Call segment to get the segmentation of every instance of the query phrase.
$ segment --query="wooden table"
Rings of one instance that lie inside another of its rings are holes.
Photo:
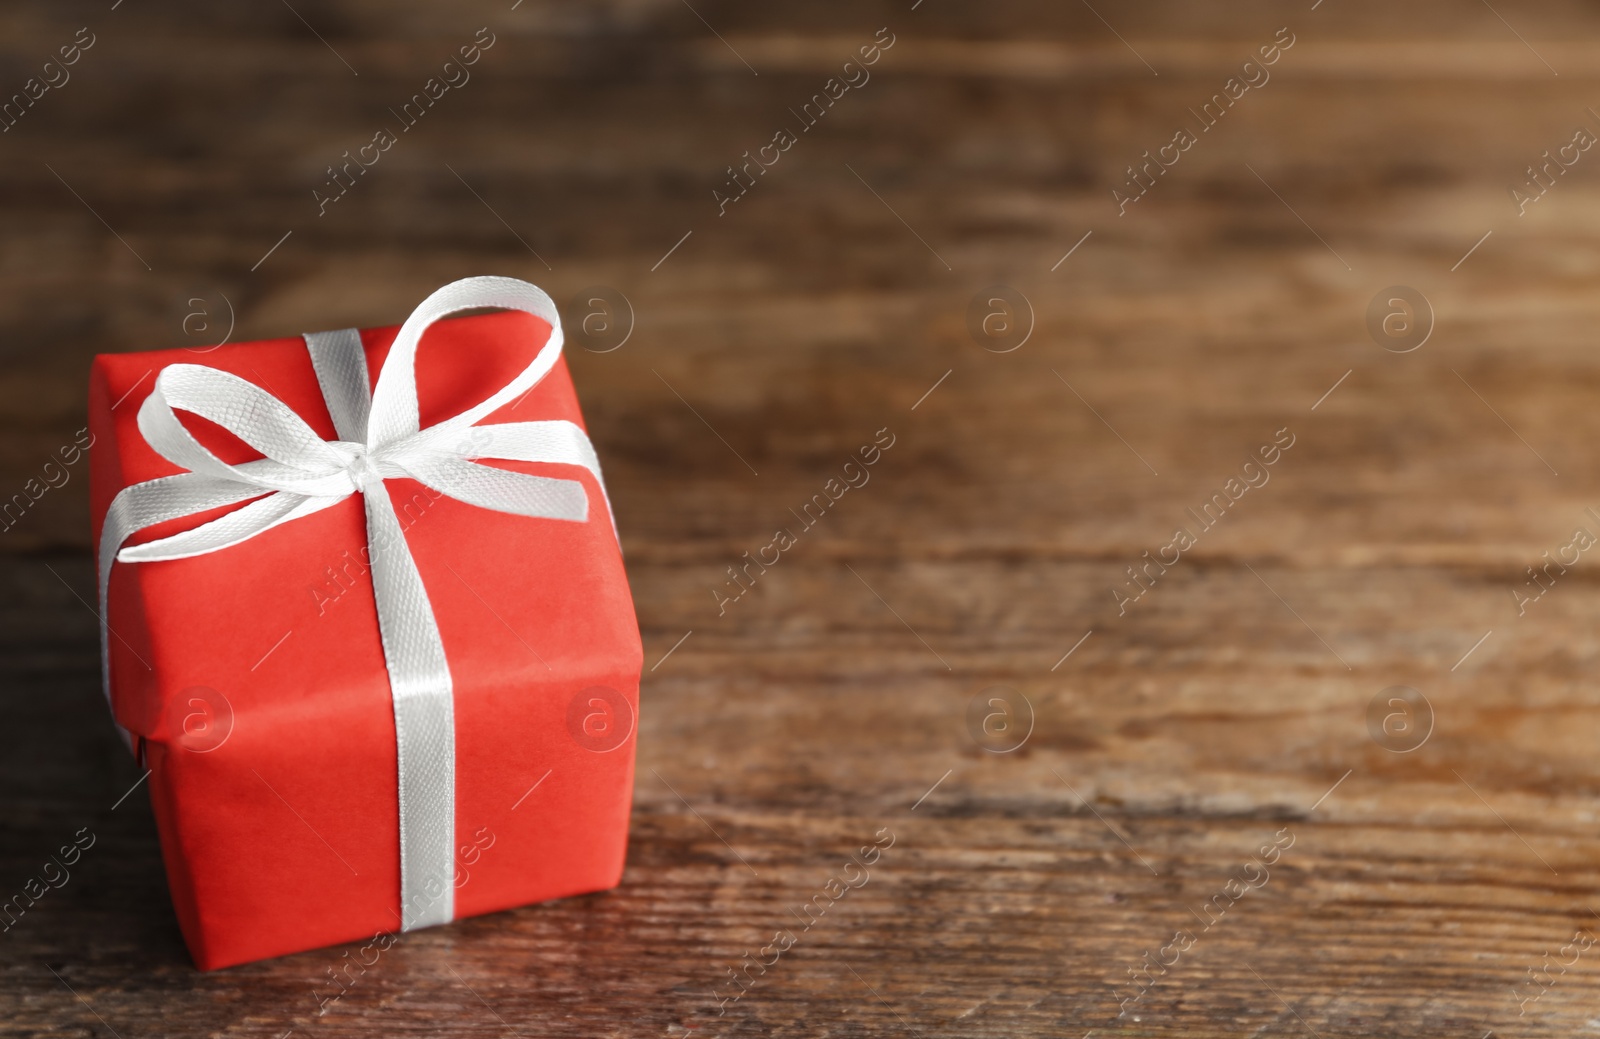
[[[630,861],[619,889],[410,934],[319,1017],[316,987],[345,950],[326,949],[202,976],[189,965],[168,902],[149,806],[100,706],[84,462],[0,535],[1,895],[9,897],[80,827],[97,837],[70,879],[0,937],[0,1033],[57,1036],[1220,1036],[1574,1036],[1599,1026],[1595,728],[1600,584],[1574,530],[1599,534],[1598,154],[1567,146],[1580,126],[1600,136],[1600,13],[1573,3],[1241,4],[781,5],[760,11],[725,3],[163,4],[100,2],[0,12],[1,93],[22,88],[85,25],[93,45],[0,136],[1,491],[18,492],[82,426],[90,355],[395,321],[443,281],[489,271],[534,279],[564,302],[607,285],[635,315],[622,347],[573,309],[570,360],[615,499],[647,654]],[[720,615],[714,589],[882,429],[894,445],[812,530]],[[894,847],[745,990],[727,981],[880,832]],[[399,110],[484,25],[494,40],[461,82],[402,134]],[[326,168],[388,127],[396,140],[331,203]],[[860,80],[819,117],[802,107],[845,75]],[[880,31],[894,43],[866,70],[843,65]],[[1294,40],[1268,67],[1240,67],[1277,38]],[[1272,465],[1245,464],[1277,437]]]

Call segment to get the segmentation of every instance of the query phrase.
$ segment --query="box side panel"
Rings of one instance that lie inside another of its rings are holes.
[[[88,406],[88,426],[92,439],[90,453],[90,503],[93,544],[98,545],[107,509],[119,490],[135,480],[128,477],[128,434],[138,437],[137,429],[125,421],[138,402],[129,403],[142,382],[149,387],[149,366],[140,364],[135,356],[104,355],[96,357],[91,367]],[[156,697],[156,677],[149,660],[154,656],[137,576],[122,571],[122,580],[112,582],[106,615],[111,629],[107,642],[111,683],[111,712],[122,726],[136,733],[145,727],[142,723]],[[87,597],[97,596],[97,589],[85,591]]]

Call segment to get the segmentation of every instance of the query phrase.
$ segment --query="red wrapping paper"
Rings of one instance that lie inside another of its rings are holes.
[[[108,609],[112,711],[150,770],[148,784],[176,915],[197,966],[212,969],[399,930],[400,878],[395,725],[371,582],[362,553],[367,535],[361,496],[217,552],[180,560],[114,564]],[[589,520],[579,523],[502,514],[449,499],[405,478],[386,481],[433,606],[454,681],[457,863],[454,910],[458,918],[616,886],[622,873],[631,800],[641,644],[622,561],[598,483],[581,467],[495,460],[485,464],[582,482],[589,495]],[[96,543],[107,507],[121,488],[180,471],[145,444],[135,418],[157,375],[169,363],[201,363],[253,381],[292,408],[324,439],[337,439],[304,342],[298,337],[228,345],[203,353],[184,349],[96,357],[90,384],[91,491]],[[485,399],[528,364],[551,330],[535,316],[510,312],[440,321],[424,334],[416,365],[423,428]],[[583,425],[564,359],[524,397],[479,423],[564,419]],[[184,424],[227,463],[260,456],[221,428],[186,413]],[[370,377],[375,381],[399,327],[361,331]],[[149,528],[129,540],[133,545],[191,528],[230,510],[223,509]]]

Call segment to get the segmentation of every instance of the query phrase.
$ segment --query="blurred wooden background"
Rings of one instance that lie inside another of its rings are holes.
[[[11,898],[81,826],[98,838],[66,882],[0,936],[0,1033],[22,1035],[872,1036],[1572,1036],[1597,1026],[1600,853],[1596,824],[1600,585],[1586,556],[1520,615],[1513,594],[1582,527],[1599,534],[1599,363],[1600,153],[1583,152],[1521,216],[1510,192],[1583,126],[1600,135],[1600,8],[1576,0],[1244,3],[745,5],[699,0],[406,4],[329,0],[216,4],[9,4],[0,14],[0,99],[22,89],[84,27],[94,42],[0,137],[0,500],[22,492],[81,426],[91,355],[399,321],[434,286],[474,273],[524,276],[565,302],[592,285],[625,295],[636,319],[623,347],[577,334],[568,355],[616,504],[647,651],[629,871],[619,890],[409,935],[319,1017],[335,948],[202,976],[189,965],[170,912],[152,822],[129,762],[101,711],[83,461],[0,534],[0,897]],[[711,591],[881,428],[896,444],[815,530],[720,617]],[[1111,592],[1280,428],[1295,446],[1124,616]],[[724,1012],[728,976],[884,826],[897,840],[870,875]],[[495,41],[456,86],[319,217],[327,166],[368,141],[483,26]],[[712,192],[883,28],[894,46],[722,216]],[[1285,27],[1295,43],[1122,217],[1112,195],[1147,148],[1153,154]],[[1427,297],[1435,323],[1420,349],[1394,353],[1368,330],[1368,301],[1395,284]],[[968,705],[996,685],[1026,697],[1034,722],[1023,747],[994,754],[969,734]],[[1029,300],[1033,331],[1022,346],[969,333],[969,304],[1001,283]],[[1415,688],[1412,751],[1383,690]],[[1282,833],[1294,841],[1264,868],[1250,863]],[[1149,954],[1173,965],[1130,980]]]

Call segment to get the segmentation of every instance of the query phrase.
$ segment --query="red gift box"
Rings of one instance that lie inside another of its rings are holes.
[[[428,876],[426,917],[443,902],[457,918],[616,886],[623,867],[632,786],[641,644],[625,574],[598,471],[560,462],[500,460],[471,448],[480,432],[501,423],[583,424],[575,393],[554,335],[554,305],[545,319],[519,311],[444,320],[422,331],[416,361],[416,413],[423,431],[478,404],[531,368],[552,337],[554,365],[534,386],[468,427],[450,447],[478,460],[460,463],[577,482],[587,518],[515,514],[459,500],[345,444],[359,492],[311,514],[293,516],[241,542],[184,558],[115,562],[105,603],[108,691],[114,716],[144,763],[176,915],[195,962],[204,970],[397,931],[411,916],[402,900],[423,890],[418,873],[403,895],[397,696],[373,582],[396,555],[370,538],[364,504],[378,486],[387,495],[422,586],[447,660],[453,720],[452,820],[432,842],[450,841],[447,881]],[[113,499],[127,487],[185,471],[152,448],[153,417],[137,418],[160,380],[170,397],[195,363],[236,376],[284,402],[322,442],[340,441],[307,338],[97,357],[91,374],[92,506],[98,543]],[[186,412],[181,426],[222,463],[236,467],[265,454],[218,424]],[[239,511],[236,504],[157,524],[130,537],[129,546],[147,544]],[[372,389],[401,328],[359,332]],[[444,788],[414,751],[411,781]],[[411,847],[427,847],[412,828]]]

